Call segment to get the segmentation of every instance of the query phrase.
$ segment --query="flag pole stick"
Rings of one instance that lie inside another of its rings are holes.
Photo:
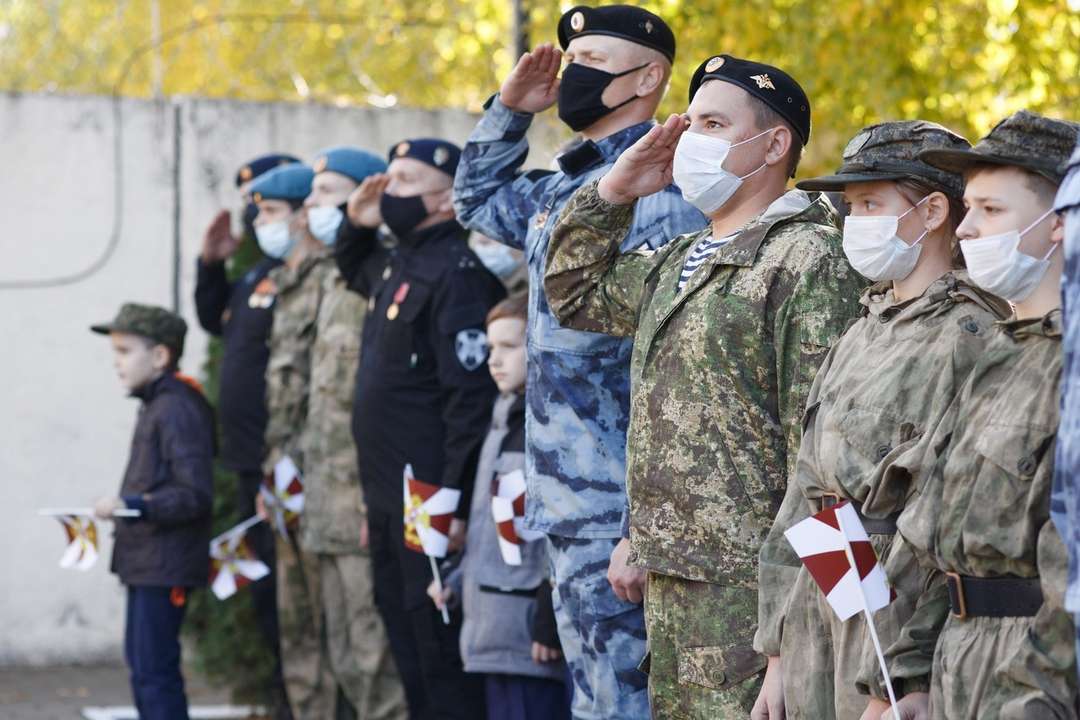
[[[443,591],[443,586],[436,561],[435,557],[428,555],[436,589],[441,599]],[[441,614],[444,624],[448,625],[450,624],[450,620],[447,608],[445,602],[441,607]]]
[[[899,720],[899,715],[896,708],[897,703],[885,660],[872,616],[855,559],[852,552],[850,540],[845,529],[841,512],[836,512],[835,516],[844,540],[845,555],[851,568],[855,572],[856,582],[861,600],[868,628],[877,656],[878,661],[884,678],[893,718],[895,720]]]
[[[249,529],[264,519],[256,514],[244,521],[218,535],[211,540],[211,544],[219,541],[229,536],[245,532]]]
[[[93,517],[94,513],[92,508],[44,508],[38,510],[38,514],[44,516],[66,516]],[[141,512],[136,509],[125,508],[112,511],[112,517],[129,518],[141,517]]]

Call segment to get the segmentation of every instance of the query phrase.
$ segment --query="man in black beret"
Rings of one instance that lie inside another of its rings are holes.
[[[598,7],[577,6],[565,12],[558,25],[558,40],[565,53],[546,43],[523,55],[492,100],[465,147],[455,181],[455,207],[464,226],[526,253],[530,278],[526,453],[528,496],[526,523],[549,536],[560,637],[575,685],[574,718],[647,718],[649,713],[645,676],[636,669],[646,650],[642,604],[644,572],[627,566],[625,467],[626,428],[629,421],[631,343],[625,339],[561,328],[551,313],[542,289],[543,264],[555,220],[574,191],[603,174],[620,154],[654,126],[653,117],[668,82],[675,53],[675,37],[661,18],[637,6],[606,5]],[[705,219],[670,184],[638,204],[633,224],[622,243],[622,250],[654,249],[681,233],[702,228]],[[525,135],[534,115],[556,104],[562,121],[584,140],[558,157],[558,171],[521,171],[529,150]]]
[[[268,347],[274,304],[274,293],[266,275],[282,261],[264,256],[237,280],[230,280],[226,265],[244,240],[255,243],[253,221],[259,210],[250,197],[249,187],[256,178],[279,166],[299,162],[298,157],[274,153],[258,157],[240,167],[235,176],[236,189],[245,204],[243,214],[243,235],[233,234],[229,210],[219,211],[205,231],[196,270],[195,304],[200,326],[209,333],[222,338],[223,346],[217,407],[222,436],[221,463],[237,476],[236,509],[239,517],[251,517],[262,476],[260,467],[264,453],[263,437],[267,421],[265,402],[265,374],[269,353]],[[259,628],[275,657],[279,659],[279,638],[275,577],[272,573],[251,585],[252,600]],[[247,532],[256,552],[271,568],[275,567],[273,532],[267,525],[261,523]],[[281,710],[277,717],[287,717],[288,709],[278,666],[271,692]]]
[[[785,188],[810,133],[810,103],[796,81],[777,67],[720,55],[706,59],[693,77],[688,115],[673,115],[627,150],[604,177],[581,188],[565,207],[551,237],[544,287],[554,316],[564,326],[633,338],[631,417],[627,443],[631,559],[648,573],[646,611],[650,652],[649,692],[654,718],[746,719],[754,705],[767,659],[752,648],[758,613],[758,550],[771,527],[796,457],[805,399],[818,366],[857,310],[862,281],[845,260],[835,209],[820,196]],[[685,198],[711,219],[705,230],[680,236],[655,253],[620,254],[619,242],[627,233],[636,204],[674,180]]]

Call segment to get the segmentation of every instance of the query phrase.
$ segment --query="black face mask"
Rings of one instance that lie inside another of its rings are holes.
[[[616,74],[576,63],[570,63],[563,72],[558,93],[558,112],[560,119],[574,131],[581,131],[615,110],[637,99],[637,94],[612,107],[606,106],[601,99],[604,92],[614,79],[624,76],[646,67],[648,63]]]
[[[242,222],[245,238],[255,241],[255,234],[254,221],[259,212],[258,206],[254,203],[249,202],[245,207],[243,211]]]
[[[383,221],[399,240],[406,238],[414,228],[428,217],[429,213],[423,201],[423,195],[396,196],[383,193],[380,199],[380,211]]]

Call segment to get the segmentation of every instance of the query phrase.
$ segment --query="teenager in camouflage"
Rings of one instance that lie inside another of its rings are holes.
[[[919,152],[932,149],[968,149],[969,142],[942,126],[920,120],[881,123],[861,130],[847,146],[838,173],[797,183],[801,189],[842,191],[851,210],[844,227],[844,251],[854,269],[874,283],[861,297],[861,316],[830,351],[809,392],[796,468],[781,509],[760,554],[759,624],[754,647],[770,657],[765,682],[751,718],[858,719],[871,703],[875,719],[889,704],[862,615],[840,622],[783,533],[812,514],[846,500],[854,504],[878,554],[885,561],[897,599],[874,616],[877,631],[884,646],[896,639],[927,579],[909,548],[896,540],[896,519],[911,489],[873,484],[875,467],[914,444],[953,399],[990,338],[994,322],[1010,312],[1006,303],[973,285],[964,271],[955,232],[963,216],[963,178],[957,173],[940,170],[918,159]],[[871,699],[855,685],[863,662],[869,667]]]
[[[971,150],[939,149],[925,151],[919,158],[946,171],[965,173],[967,214],[956,232],[973,282],[1013,303],[1013,317],[999,324],[955,400],[922,441],[885,469],[885,483],[912,483],[917,490],[899,517],[898,530],[921,564],[939,571],[921,593],[916,610],[887,654],[890,671],[902,684],[901,717],[976,720],[1077,717],[1077,684],[1073,621],[1062,605],[1067,566],[1066,550],[1050,518],[1049,503],[1057,426],[1061,361],[1060,281],[1063,265],[1063,221],[1053,211],[1053,198],[1077,133],[1077,125],[1020,111],[1001,122]],[[933,647],[930,683],[909,692],[907,677],[925,676]]]
[[[786,188],[810,131],[810,103],[797,83],[779,68],[725,56],[711,57],[698,68],[691,83],[689,117],[673,115],[627,150],[604,177],[580,188],[563,212],[549,246],[545,287],[549,305],[562,325],[633,338],[631,416],[627,446],[632,562],[648,570],[646,609],[652,713],[660,718],[746,718],[756,698],[766,660],[751,647],[757,614],[757,554],[782,500],[795,460],[804,400],[819,364],[857,310],[862,281],[844,259],[835,211],[825,198]],[[707,229],[675,238],[658,251],[619,255],[619,244],[630,228],[636,201],[665,187],[674,178],[685,198],[711,218]]]

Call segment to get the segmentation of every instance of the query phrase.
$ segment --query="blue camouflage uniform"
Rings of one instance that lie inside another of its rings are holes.
[[[1080,137],[1067,166],[1068,172],[1058,192],[1054,208],[1065,217],[1065,266],[1062,281],[1062,306],[1064,315],[1063,362],[1060,423],[1057,436],[1054,483],[1051,500],[1051,516],[1069,551],[1068,583],[1065,598],[1065,608],[1074,614],[1080,627],[1080,490],[1077,486],[1076,476],[1080,471]],[[1077,650],[1080,655],[1080,634],[1078,634]]]
[[[625,452],[629,410],[631,340],[562,328],[552,315],[543,292],[543,275],[550,234],[564,205],[577,188],[605,174],[618,156],[651,128],[651,121],[633,125],[598,141],[586,141],[559,157],[560,172],[520,171],[529,150],[525,135],[533,115],[511,111],[495,96],[486,107],[486,111],[465,146],[453,186],[457,217],[464,226],[525,252],[530,277],[527,342],[528,361],[526,431],[527,525],[549,534],[560,636],[575,683],[574,718],[649,717],[645,676],[635,670],[646,651],[643,608],[617,599],[606,579],[609,555],[622,535],[628,512],[625,483]],[[677,187],[671,186],[637,203],[633,228],[621,245],[623,251],[658,248],[670,238],[703,228],[706,218],[683,200]]]

